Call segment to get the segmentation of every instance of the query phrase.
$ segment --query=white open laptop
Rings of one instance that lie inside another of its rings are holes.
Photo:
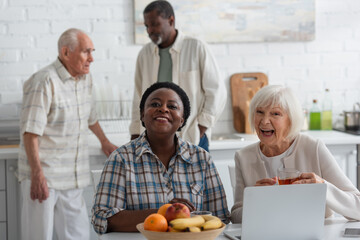
[[[231,239],[238,240],[288,240],[322,239],[323,235],[326,197],[326,184],[300,184],[298,185],[289,185],[257,187],[249,187],[245,188],[244,197],[242,219],[242,228],[225,230],[224,235]]]

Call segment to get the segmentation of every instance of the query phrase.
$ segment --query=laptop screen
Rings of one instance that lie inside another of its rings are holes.
[[[286,240],[290,239],[294,240],[299,239],[321,239],[323,235],[324,222],[326,198],[326,184],[299,184],[295,185],[268,186],[260,187],[249,187],[245,188],[243,206],[241,239],[244,240],[256,239],[279,240],[283,239]],[[239,236],[239,231],[236,232],[232,231],[230,236]],[[229,229],[226,233],[230,233]]]

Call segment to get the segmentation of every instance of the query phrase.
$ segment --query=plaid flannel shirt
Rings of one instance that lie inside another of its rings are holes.
[[[153,152],[146,138],[146,131],[140,137],[119,148],[113,152],[105,164],[100,180],[95,197],[95,202],[92,211],[92,223],[96,232],[102,234],[107,231],[107,218],[112,216],[123,210],[132,210],[155,209],[175,198],[183,198],[189,200],[193,203],[197,210],[207,210],[212,212],[226,223],[229,222],[229,212],[227,206],[226,195],[220,178],[216,168],[208,152],[197,146],[183,140],[177,136],[177,150],[175,155],[171,159],[167,169]]]

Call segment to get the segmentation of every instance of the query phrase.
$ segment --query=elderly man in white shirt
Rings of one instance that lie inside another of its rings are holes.
[[[141,127],[139,111],[139,105],[140,99],[144,91],[151,85],[156,82],[172,82],[180,86],[187,94],[190,100],[191,106],[191,114],[188,120],[188,124],[180,131],[180,136],[184,139],[200,146],[208,151],[208,139],[211,133],[210,129],[215,123],[217,119],[223,110],[226,100],[226,89],[220,75],[219,69],[216,62],[207,45],[203,42],[199,40],[185,35],[175,28],[175,18],[172,6],[166,1],[154,1],[147,6],[144,11],[145,26],[152,42],[145,45],[138,55],[136,67],[134,97],[133,97],[132,120],[130,127],[130,133],[133,139],[137,137],[145,129]]]
[[[21,139],[18,166],[22,197],[21,222],[21,231],[22,239],[52,239],[54,230],[58,239],[89,239],[89,223],[86,206],[82,194],[83,188],[90,184],[87,136],[89,128],[98,138],[102,145],[102,149],[107,156],[118,147],[109,142],[98,123],[94,106],[91,98],[93,83],[89,72],[94,48],[92,41],[85,33],[77,29],[69,29],[60,36],[58,43],[59,55],[55,62],[34,74],[23,85],[23,104],[21,118]]]

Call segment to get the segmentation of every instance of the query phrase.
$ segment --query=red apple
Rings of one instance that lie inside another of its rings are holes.
[[[189,218],[190,216],[190,212],[189,208],[185,205],[181,203],[174,203],[169,207],[167,209],[165,215],[165,217],[167,220],[169,222],[174,219],[179,218]]]

